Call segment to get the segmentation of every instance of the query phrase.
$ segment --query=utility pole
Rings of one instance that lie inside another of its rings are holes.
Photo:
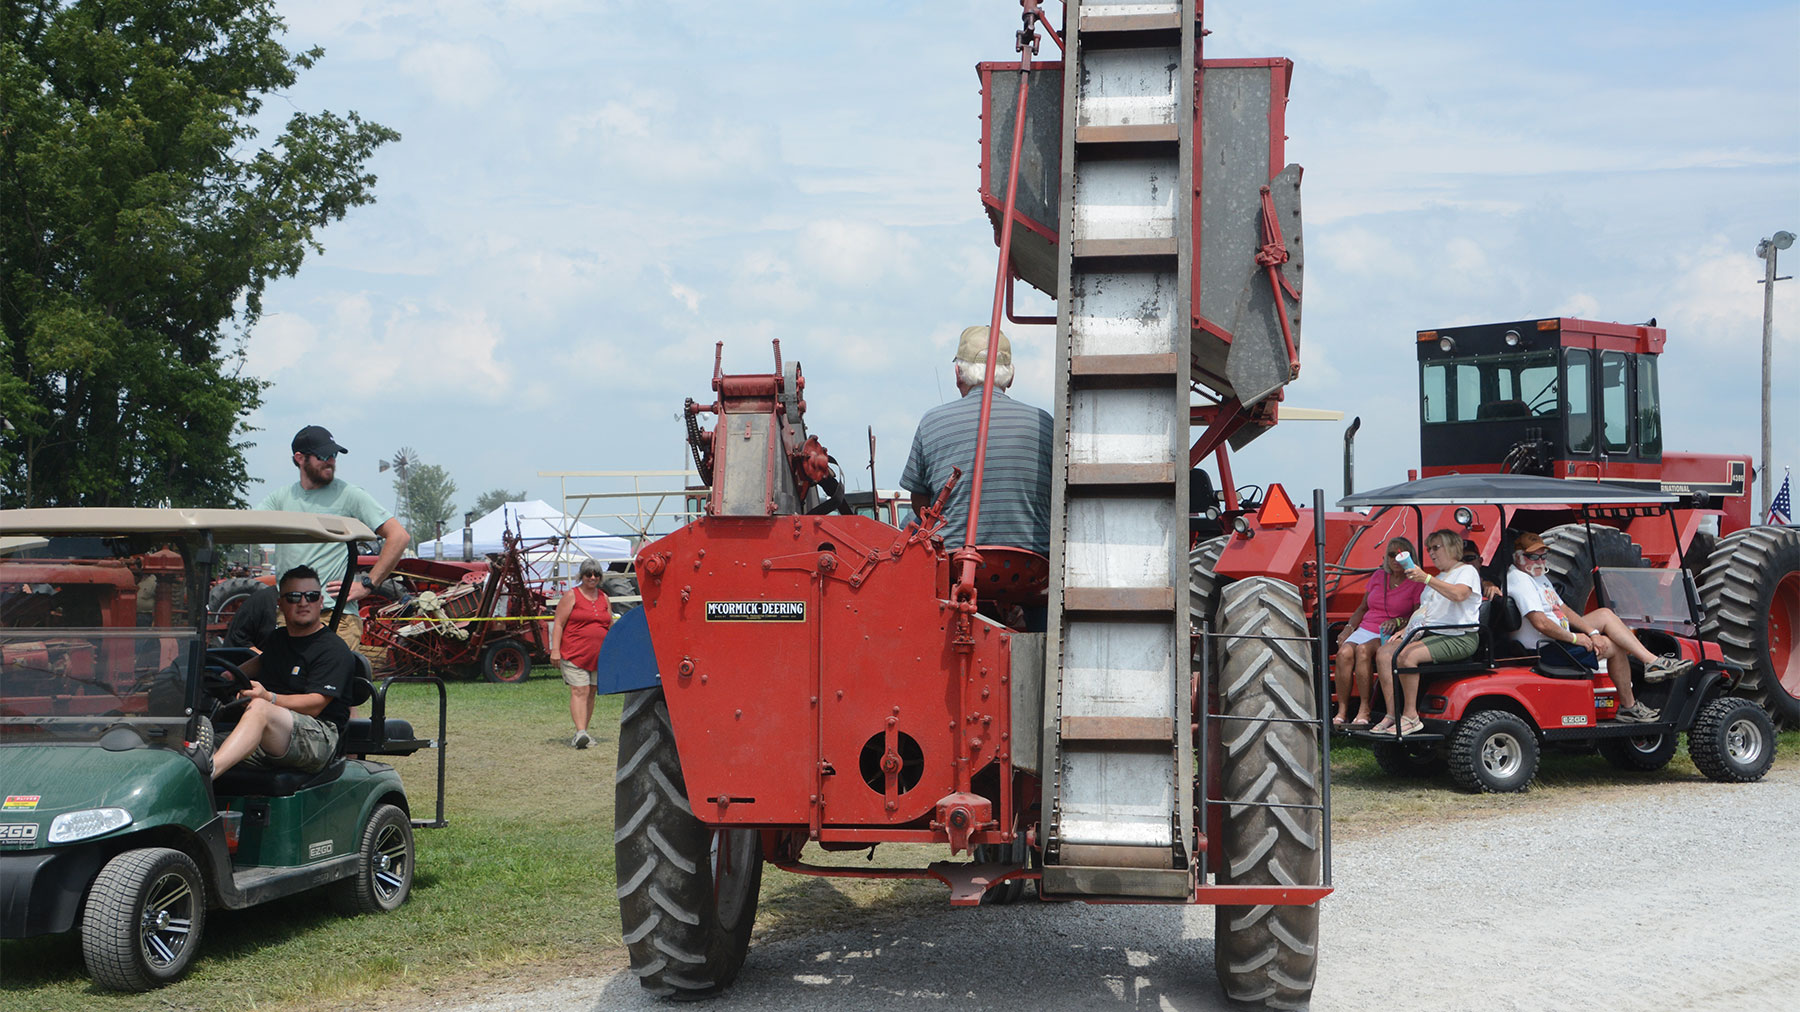
[[[1771,402],[1772,348],[1772,322],[1774,287],[1775,281],[1792,279],[1777,276],[1777,258],[1779,250],[1790,248],[1794,244],[1795,234],[1785,231],[1778,231],[1771,237],[1760,240],[1756,252],[1758,257],[1765,260],[1765,278],[1758,282],[1765,285],[1763,303],[1761,399],[1761,454],[1759,462],[1761,499],[1759,518],[1765,521],[1772,503],[1772,425]]]

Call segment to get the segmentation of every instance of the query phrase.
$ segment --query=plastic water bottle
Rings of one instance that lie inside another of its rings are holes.
[[[1403,551],[1396,556],[1396,561],[1405,569],[1411,570],[1416,567],[1409,552]]]

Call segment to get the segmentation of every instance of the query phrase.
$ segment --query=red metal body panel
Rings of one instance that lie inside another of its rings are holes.
[[[934,805],[957,790],[959,755],[966,755],[970,775],[995,761],[1010,771],[1010,632],[978,616],[966,654],[954,642],[957,613],[948,603],[948,566],[941,549],[861,516],[707,517],[644,547],[639,556],[644,605],[693,811],[711,824],[807,827],[812,840],[901,839],[947,839],[930,824]],[[1003,833],[1013,825],[1007,774],[992,814]]]
[[[1529,719],[1541,729],[1594,726],[1604,713],[1610,717],[1613,688],[1610,681],[1603,675],[1592,680],[1549,678],[1538,674],[1527,667],[1499,667],[1492,673],[1429,682],[1421,688],[1421,699],[1429,702],[1434,695],[1447,701],[1443,709],[1433,711],[1422,704],[1421,715],[1432,718],[1459,721],[1479,699],[1512,700],[1524,707]]]

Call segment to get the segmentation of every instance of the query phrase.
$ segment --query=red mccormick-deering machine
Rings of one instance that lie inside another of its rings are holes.
[[[618,876],[624,939],[645,988],[691,998],[728,987],[745,958],[764,863],[808,874],[942,879],[955,905],[1018,899],[1032,882],[1040,899],[1216,905],[1216,972],[1229,997],[1288,1008],[1309,998],[1317,952],[1317,901],[1330,891],[1327,740],[1321,720],[1323,612],[1307,618],[1299,586],[1269,577],[1234,580],[1196,627],[1190,620],[1190,468],[1265,430],[1298,366],[1300,265],[1299,168],[1283,164],[1287,60],[1203,61],[1198,2],[1070,2],[1058,27],[1026,0],[1016,63],[983,65],[983,192],[1000,245],[991,327],[1006,319],[1015,277],[1058,299],[1051,555],[941,542],[938,516],[958,480],[974,492],[968,530],[977,531],[991,385],[986,387],[975,463],[904,529],[853,513],[839,494],[825,450],[804,431],[804,377],[791,361],[763,374],[727,374],[716,362],[710,404],[688,403],[689,437],[710,496],[701,519],[641,549],[637,562],[644,606],[614,627],[601,661],[603,679],[636,691],[624,705],[616,796]],[[867,851],[884,842],[942,846],[945,859],[915,867],[820,864],[808,851]],[[1046,616],[1047,633],[1006,622],[1025,610]],[[1035,60],[1041,36],[1064,50],[1060,64]],[[1315,551],[1307,600],[1319,602]]]

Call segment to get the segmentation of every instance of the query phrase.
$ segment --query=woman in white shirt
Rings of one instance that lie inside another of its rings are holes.
[[[1416,667],[1419,663],[1459,661],[1472,656],[1477,648],[1481,584],[1476,568],[1462,561],[1463,538],[1451,529],[1441,529],[1426,537],[1425,546],[1440,573],[1433,575],[1416,566],[1407,570],[1407,578],[1424,585],[1420,606],[1405,628],[1377,651],[1378,676],[1390,700],[1396,698],[1393,684],[1395,667]],[[1424,728],[1417,711],[1418,675],[1414,672],[1400,677],[1402,705],[1399,724],[1401,734],[1416,733]],[[1414,629],[1462,625],[1470,628],[1424,633],[1396,655],[1395,651]],[[1371,731],[1390,734],[1395,728],[1392,712]]]

